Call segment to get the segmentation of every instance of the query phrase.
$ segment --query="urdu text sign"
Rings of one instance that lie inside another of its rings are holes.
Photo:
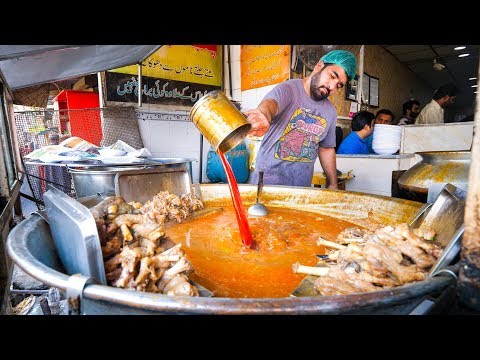
[[[241,90],[253,89],[279,83],[288,79],[290,74],[290,45],[241,45]]]
[[[154,53],[142,62],[142,76],[153,78],[180,81],[186,83],[192,83],[216,86],[220,87],[222,83],[222,56],[221,45],[163,45]],[[133,65],[111,70],[113,72],[134,75],[138,75],[138,69],[137,65]]]

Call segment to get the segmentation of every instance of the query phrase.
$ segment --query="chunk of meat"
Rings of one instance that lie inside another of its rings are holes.
[[[360,291],[355,287],[350,284],[350,283],[329,277],[320,277],[314,281],[314,289],[322,295],[326,296],[331,295],[344,295],[353,293],[357,293]]]

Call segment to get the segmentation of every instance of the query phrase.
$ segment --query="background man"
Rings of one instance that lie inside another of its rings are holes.
[[[368,148],[365,139],[369,137],[372,133],[374,129],[375,121],[375,115],[368,111],[360,111],[355,114],[352,118],[352,124],[351,122],[352,132],[343,140],[338,149],[338,154],[368,154]]]
[[[415,123],[415,120],[420,112],[420,102],[414,99],[410,99],[403,104],[402,107],[403,118],[399,121],[398,125],[410,125]]]
[[[453,103],[455,98],[458,91],[454,84],[450,83],[441,86],[435,93],[431,102],[426,105],[421,111],[416,120],[416,124],[444,124],[444,108],[445,108]]]
[[[390,125],[396,116],[390,110],[386,109],[381,109],[376,113],[375,120],[375,124],[381,124]],[[375,153],[372,147],[373,143],[373,132],[372,134],[368,136],[365,140],[368,149],[368,153],[372,154],[376,154]]]

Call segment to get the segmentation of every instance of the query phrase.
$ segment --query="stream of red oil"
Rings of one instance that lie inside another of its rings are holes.
[[[237,183],[231,167],[222,151],[218,150],[219,155],[225,171],[227,176],[228,183],[234,207],[242,241],[243,244],[249,247],[252,247],[253,241],[251,233],[245,211],[240,195]]]

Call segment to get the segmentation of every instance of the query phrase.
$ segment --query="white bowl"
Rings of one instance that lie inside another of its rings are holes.
[[[399,149],[399,147],[395,147],[387,148],[388,147],[379,148],[373,147],[374,152],[380,155],[391,155],[396,153]]]
[[[106,157],[118,156],[122,156],[126,154],[126,151],[117,149],[105,148],[98,150],[101,156]]]

